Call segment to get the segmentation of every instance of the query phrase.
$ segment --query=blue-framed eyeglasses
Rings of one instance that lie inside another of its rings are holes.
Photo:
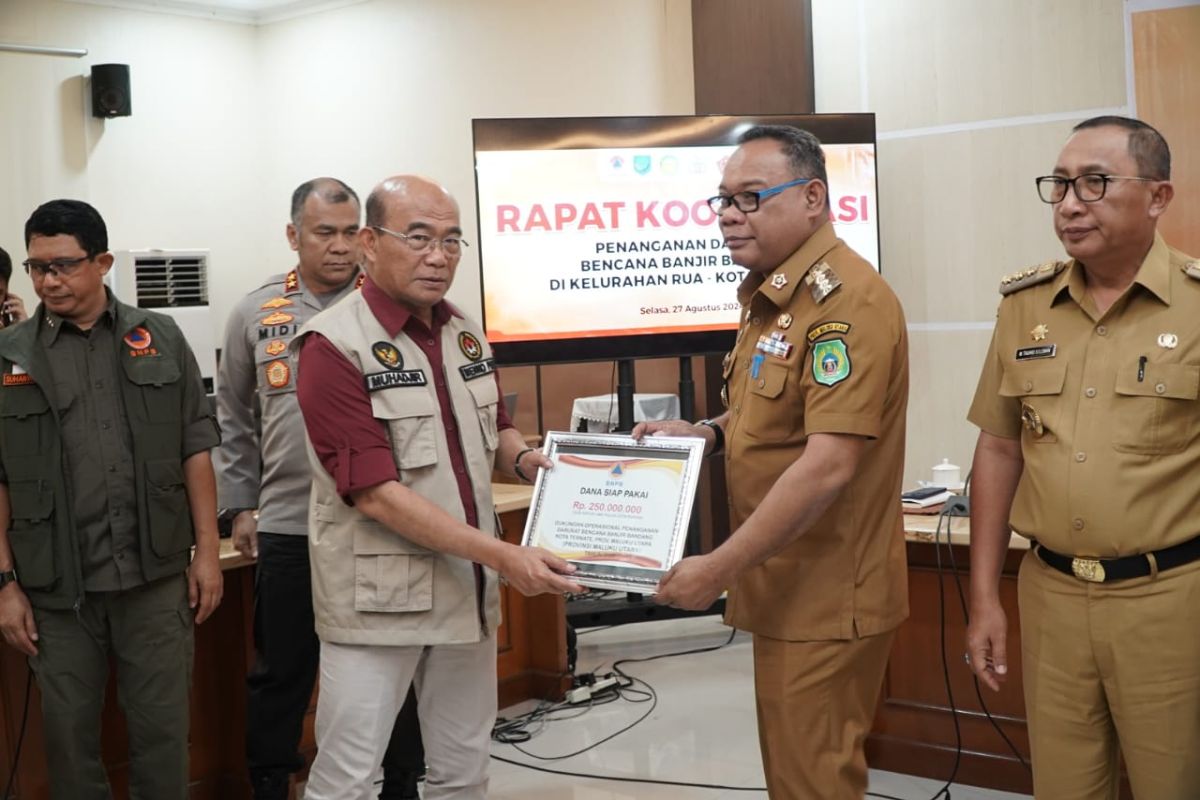
[[[739,192],[733,195],[716,195],[707,199],[707,203],[714,212],[719,215],[732,205],[744,213],[750,213],[758,210],[761,201],[778,194],[790,187],[807,184],[815,178],[798,179],[757,191],[747,191]]]

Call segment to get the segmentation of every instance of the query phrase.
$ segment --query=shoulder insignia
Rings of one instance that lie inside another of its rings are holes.
[[[1007,295],[1028,287],[1042,283],[1051,279],[1067,266],[1067,262],[1061,261],[1051,261],[1007,275],[1002,278],[999,290],[1002,295]]]
[[[287,293],[295,292],[299,290],[298,270],[294,269],[287,273],[284,283],[284,291]]]
[[[1189,260],[1182,265],[1181,269],[1187,276],[1193,279],[1200,280],[1200,261],[1194,260]]]
[[[818,304],[822,302],[839,287],[843,284],[828,263],[823,261],[812,267],[805,275],[804,281],[810,288],[814,300]]]

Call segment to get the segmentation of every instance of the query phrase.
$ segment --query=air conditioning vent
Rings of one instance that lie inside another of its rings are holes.
[[[137,306],[147,308],[202,306],[208,304],[206,257],[202,256],[179,256],[137,255],[134,260],[134,272]]]

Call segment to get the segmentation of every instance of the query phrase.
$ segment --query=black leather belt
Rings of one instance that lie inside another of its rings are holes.
[[[1149,553],[1110,559],[1075,557],[1059,554],[1035,542],[1035,551],[1045,564],[1063,573],[1088,582],[1109,582],[1146,576],[1187,564],[1200,558],[1200,535],[1188,541]]]

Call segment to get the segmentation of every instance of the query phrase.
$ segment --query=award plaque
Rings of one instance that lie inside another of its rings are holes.
[[[701,437],[645,436],[640,442],[627,435],[548,432],[543,452],[553,463],[553,469],[539,469],[522,544],[545,548],[577,567],[571,577],[584,586],[653,595],[662,576],[682,558],[705,444]]]

